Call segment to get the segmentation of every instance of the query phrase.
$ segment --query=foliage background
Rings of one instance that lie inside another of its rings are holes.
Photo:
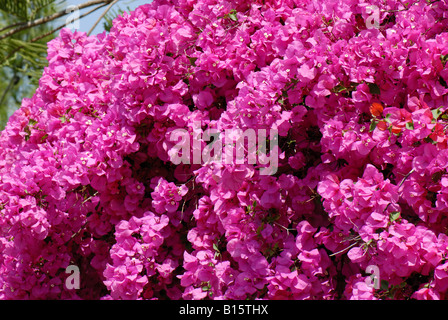
[[[65,24],[67,18],[72,12],[65,13],[66,9],[69,5],[80,5],[93,3],[80,12],[83,19],[83,26],[89,29],[98,23],[98,27],[93,31],[104,30],[109,31],[113,20],[116,16],[137,6],[143,4],[141,0],[120,1],[116,0],[81,0],[77,1],[55,0],[0,0],[0,130],[4,129],[9,116],[20,107],[23,98],[32,96],[38,86],[39,80],[44,69],[47,65],[47,43],[54,38]],[[35,26],[27,27],[23,30],[10,35],[11,32],[26,25],[39,20],[38,19],[50,19],[46,22]],[[96,21],[95,11],[105,15]],[[59,13],[62,15],[57,18],[50,18]]]

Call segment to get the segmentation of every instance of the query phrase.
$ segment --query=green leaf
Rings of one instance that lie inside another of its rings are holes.
[[[374,120],[372,121],[371,122],[369,132],[373,132],[375,129],[378,123],[378,121]]]
[[[400,212],[396,211],[395,211],[391,213],[390,216],[390,221],[392,222],[400,218],[401,214]]]
[[[384,280],[381,280],[380,285],[380,289],[383,290],[388,290],[389,286],[388,281]]]
[[[387,115],[386,113],[385,120],[386,122],[391,123],[391,122],[390,118],[392,114],[388,113]]]
[[[406,124],[406,128],[410,130],[414,130],[414,126],[413,122],[407,122]]]
[[[232,21],[238,21],[237,15],[237,11],[234,9],[232,9],[230,13],[229,12],[228,16]]]
[[[443,65],[445,66],[447,61],[448,61],[448,54],[446,55],[440,55],[440,58]]]
[[[441,116],[442,112],[440,109],[442,108],[440,106],[439,108],[432,110],[431,111],[433,115],[434,120],[436,120]]]
[[[342,92],[348,89],[342,84],[339,84],[333,88],[332,91],[336,93]]]
[[[437,142],[433,140],[428,136],[427,138],[426,136],[423,140],[424,142],[434,144],[434,145],[438,143]]]
[[[257,234],[257,236],[261,236],[261,232],[262,232],[264,228],[265,222],[262,222],[260,226],[258,227],[256,232]]]
[[[379,95],[381,92],[379,86],[374,83],[367,83],[369,87],[370,93],[373,94]]]
[[[193,66],[197,66],[196,65],[195,63],[198,58],[196,57],[188,57],[189,60],[191,65]]]

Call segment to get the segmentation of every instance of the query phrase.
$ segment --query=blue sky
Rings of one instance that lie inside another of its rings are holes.
[[[106,6],[92,13],[80,20],[79,27],[80,25],[79,31],[88,32],[105,10],[109,6]],[[139,6],[148,3],[153,2],[150,0],[119,0],[111,9],[117,11],[119,7],[126,11],[128,6],[132,11]],[[87,0],[65,0],[61,6],[63,8],[67,6],[74,5],[79,5],[83,3],[87,2]],[[91,34],[96,34],[100,33],[104,31],[103,24],[104,19],[97,26]],[[91,10],[94,7],[90,7],[80,11],[80,15]],[[64,17],[61,23],[60,20],[56,23],[58,26],[63,23],[67,17]]]

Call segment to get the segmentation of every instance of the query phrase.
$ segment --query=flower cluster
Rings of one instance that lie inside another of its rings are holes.
[[[48,63],[34,97],[24,100],[0,135],[0,299],[447,299],[448,279],[448,45],[448,1],[327,1],[155,0],[115,19],[110,33],[92,36],[64,29],[48,46]],[[169,160],[173,145],[169,133],[184,128],[195,138],[202,137],[206,129],[275,129],[278,133],[278,168],[273,175],[260,175],[261,163],[233,163],[175,164]],[[81,288],[72,290],[65,285],[69,265],[79,267]],[[378,267],[380,286],[372,286],[368,266]]]

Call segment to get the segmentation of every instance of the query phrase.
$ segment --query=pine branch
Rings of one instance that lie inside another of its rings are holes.
[[[63,16],[67,15],[66,10],[62,10],[49,16],[37,19],[30,21],[17,24],[14,25],[15,28],[11,30],[0,36],[0,41],[22,31],[36,26],[41,25],[54,20]],[[109,4],[114,0],[92,0],[78,6],[79,10],[99,4]],[[1,30],[6,30],[11,28],[11,26],[7,26]]]
[[[48,32],[32,39],[28,43],[33,43],[38,41],[54,33],[63,28],[68,24],[64,23],[56,28],[51,30]],[[2,65],[16,53],[25,47],[23,46],[17,48],[12,51],[1,61],[0,62],[0,66]],[[86,16],[101,8],[105,7],[108,3],[104,3],[99,6],[81,15],[73,21],[70,22],[73,22]]]
[[[29,16],[30,18],[27,20],[32,19],[45,7],[55,3],[57,1],[55,0],[48,0],[38,1],[34,0],[33,3],[35,6],[36,7],[32,9]]]
[[[27,20],[31,19],[36,12],[45,7],[55,2],[57,0],[0,0],[0,10],[10,15],[13,15],[20,18]]]
[[[7,87],[3,93],[3,94],[0,100],[0,106],[3,106],[3,104],[7,95],[7,94],[18,81],[19,80],[20,80],[16,74],[14,74],[9,83]],[[4,109],[6,110],[8,109],[6,108]],[[3,111],[3,108],[1,108],[2,109]]]
[[[104,17],[107,13],[112,7],[112,6],[118,2],[118,0],[114,0],[103,13],[98,19],[95,23],[91,28],[87,34],[89,37],[90,35],[98,24]]]

